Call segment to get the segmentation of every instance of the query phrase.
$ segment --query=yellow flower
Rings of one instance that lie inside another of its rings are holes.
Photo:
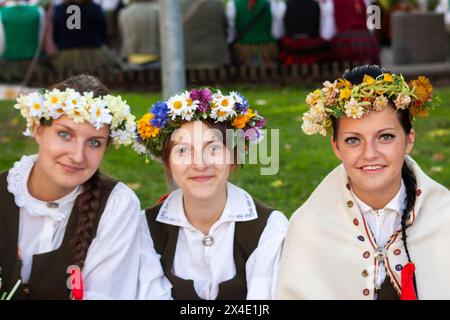
[[[150,113],[146,113],[139,121],[138,120],[137,127],[139,134],[143,140],[156,137],[159,133],[160,129],[156,127],[151,124],[151,119],[153,119],[154,115]]]
[[[383,80],[386,82],[393,82],[393,76],[391,74],[387,73],[383,75]]]
[[[366,84],[371,85],[375,83],[375,79],[372,77],[366,74],[365,76],[364,74],[363,82]]]
[[[348,99],[349,99],[351,94],[351,90],[347,87],[344,87],[344,88],[340,90],[340,98],[341,100]]]
[[[248,122],[250,118],[246,115],[239,115],[233,120],[232,125],[237,128],[240,129],[244,128],[247,123]]]
[[[254,111],[253,110],[249,108],[246,113],[245,115],[250,119],[256,115]]]

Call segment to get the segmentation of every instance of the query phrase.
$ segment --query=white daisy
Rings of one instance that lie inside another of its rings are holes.
[[[45,113],[44,101],[44,97],[40,94],[37,92],[33,92],[33,93],[29,95],[27,101],[26,101],[28,109],[28,113],[30,117],[34,117],[39,118],[44,117]]]
[[[181,92],[183,93],[177,94],[175,95],[168,100],[167,104],[169,111],[168,113],[171,118],[174,119],[178,116],[182,116],[181,115],[188,107],[188,101],[186,100],[186,96],[185,92]]]
[[[112,120],[112,116],[110,114],[110,109],[106,107],[106,102],[100,99],[95,99],[95,101],[91,104],[90,113],[90,122],[97,130],[103,127],[103,124],[110,124]]]

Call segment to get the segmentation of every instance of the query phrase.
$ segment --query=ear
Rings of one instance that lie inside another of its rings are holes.
[[[331,137],[331,140],[330,141],[334,152],[336,156],[339,160],[342,160],[341,157],[340,151],[338,147],[338,145],[334,138],[335,137]]]
[[[411,129],[410,133],[406,135],[406,144],[407,142],[406,149],[406,154],[409,154],[412,150],[414,145],[415,137],[415,130],[413,129]]]
[[[40,145],[42,140],[42,136],[44,128],[43,127],[38,121],[34,126],[33,133],[34,138],[38,145]]]

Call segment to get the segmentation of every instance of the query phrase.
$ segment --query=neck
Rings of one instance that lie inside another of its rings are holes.
[[[352,184],[352,190],[359,199],[375,210],[379,210],[385,207],[395,196],[401,188],[401,176],[398,181],[387,188],[376,192],[363,190]]]
[[[49,202],[57,200],[61,198],[70,193],[74,189],[70,190],[52,184],[51,179],[45,176],[45,175],[39,167],[38,162],[36,162],[31,171],[27,182],[28,192],[35,198],[39,200]]]
[[[208,235],[211,228],[214,223],[219,220],[219,219],[222,214],[226,204],[227,198],[227,194],[226,185],[222,190],[212,197],[205,199],[201,199],[195,198],[187,194],[183,194],[183,201],[185,214],[188,220],[196,229],[200,230],[203,234]]]

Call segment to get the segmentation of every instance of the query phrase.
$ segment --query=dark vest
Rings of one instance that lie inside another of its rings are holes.
[[[399,300],[400,298],[398,294],[394,288],[390,280],[388,275],[386,275],[386,277],[380,289],[377,293],[377,300]]]
[[[247,293],[246,275],[245,266],[247,260],[252,253],[257,247],[261,235],[267,223],[267,219],[274,209],[270,208],[258,201],[254,200],[258,217],[257,219],[249,221],[235,223],[234,244],[233,255],[236,268],[236,275],[231,279],[223,282],[219,284],[219,290],[216,300],[245,300]],[[177,300],[201,300],[195,290],[193,280],[186,280],[176,276],[170,271],[172,270],[178,236],[179,228],[180,227],[158,222],[156,219],[162,204],[146,209],[146,216],[156,252],[161,255],[161,263],[165,274],[172,284],[172,297]]]
[[[78,224],[79,213],[78,210],[78,197],[69,218],[63,239],[60,247],[56,250],[40,254],[33,255],[31,274],[25,290],[25,286],[21,285],[13,297],[15,299],[54,299],[61,300],[70,298],[70,291],[67,286],[67,280],[69,276],[67,272],[68,266],[73,265],[73,259],[72,255],[73,247],[70,242],[74,235]],[[17,281],[20,277],[21,269],[18,253],[19,209],[15,204],[13,195],[7,189],[7,172],[0,173],[0,259],[1,277],[4,282],[0,291],[9,293]],[[94,239],[96,234],[99,222],[109,196],[117,181],[107,179],[100,187],[100,202],[99,211],[94,222]]]

